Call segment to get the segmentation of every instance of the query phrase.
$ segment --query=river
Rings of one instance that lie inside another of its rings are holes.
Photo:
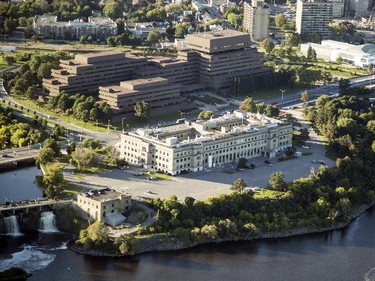
[[[38,233],[16,237],[1,236],[0,241],[0,270],[10,266],[19,266],[31,271],[33,275],[29,280],[41,281],[62,280],[98,281],[129,280],[201,280],[205,281],[218,280],[248,280],[261,281],[282,280],[295,281],[314,280],[325,281],[338,280],[342,281],[363,280],[375,280],[375,210],[370,210],[350,224],[347,228],[322,234],[307,235],[302,237],[268,240],[205,245],[182,251],[159,253],[149,253],[130,258],[99,258],[84,256],[68,250],[65,243],[69,240],[69,235],[64,233],[56,233],[52,234]],[[18,170],[16,176],[22,177],[24,170]],[[30,184],[30,188],[39,189]]]

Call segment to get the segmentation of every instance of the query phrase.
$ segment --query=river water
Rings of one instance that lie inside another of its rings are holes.
[[[347,228],[322,234],[309,235],[301,237],[269,240],[229,243],[206,245],[187,250],[172,252],[143,254],[133,258],[97,258],[80,255],[67,249],[65,244],[70,235],[63,233],[38,233],[16,237],[0,236],[0,270],[13,266],[19,266],[31,271],[33,275],[29,280],[41,281],[62,280],[98,281],[129,280],[201,280],[205,281],[222,280],[250,280],[261,281],[282,280],[295,281],[314,280],[325,281],[338,280],[342,281],[363,280],[375,280],[375,210],[370,210],[352,223]],[[18,170],[16,176],[22,176],[23,170]],[[28,187],[38,190],[31,182]]]

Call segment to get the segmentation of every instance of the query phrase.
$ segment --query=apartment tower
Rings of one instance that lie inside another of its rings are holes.
[[[333,20],[333,3],[320,0],[297,0],[296,25],[297,33],[301,34],[306,33],[317,33],[321,34],[322,39],[326,39],[330,37],[331,32],[328,26]]]
[[[244,14],[243,27],[246,32],[250,33],[250,36],[253,41],[261,41],[267,38],[268,33],[269,21],[270,13],[268,8],[265,8],[264,1],[262,0],[252,0],[252,5],[244,1]]]

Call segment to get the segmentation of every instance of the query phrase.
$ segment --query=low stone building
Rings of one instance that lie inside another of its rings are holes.
[[[117,225],[125,221],[126,218],[122,215],[131,208],[132,201],[130,195],[123,193],[107,188],[99,190],[92,191],[85,193],[80,193],[77,198],[77,205],[80,216],[85,219],[102,221],[108,224],[113,225]]]

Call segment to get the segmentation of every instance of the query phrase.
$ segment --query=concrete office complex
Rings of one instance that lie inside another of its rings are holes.
[[[96,39],[105,40],[109,36],[114,36],[118,34],[117,25],[114,21],[109,18],[99,17],[89,17],[87,23],[79,19],[71,21],[66,22],[62,21],[57,21],[57,16],[35,16],[33,21],[33,25],[34,29],[38,35],[42,35],[44,39],[45,38],[73,40],[78,40],[82,36],[92,36]]]
[[[325,39],[330,38],[331,32],[328,26],[333,20],[333,4],[324,0],[297,0],[296,23],[296,27],[297,33],[301,34],[306,33],[317,33],[321,34],[322,38]]]
[[[250,36],[253,41],[261,41],[268,37],[268,32],[269,20],[270,14],[269,9],[264,7],[264,0],[252,0],[252,5],[244,1],[244,12],[243,27],[246,32],[250,33]]]
[[[375,44],[355,45],[347,43],[337,41],[329,40],[322,40],[321,44],[309,43],[301,44],[301,53],[306,56],[310,45],[315,51],[318,59],[322,59],[327,60],[332,62],[336,62],[337,58],[341,57],[344,63],[347,63],[359,67],[368,67],[369,63],[375,65]]]
[[[78,194],[77,199],[77,205],[79,213],[82,218],[91,220],[92,221],[96,220],[103,221],[108,224],[113,225],[117,225],[123,222],[125,218],[122,214],[131,209],[131,195],[112,190],[108,188],[104,188],[106,189],[91,191],[86,193],[82,193]]]
[[[193,87],[199,77],[196,75],[196,66],[193,62],[183,61],[178,59],[165,57],[153,57],[148,59],[148,63],[147,66],[137,69],[133,73],[133,79],[147,78],[151,78],[160,76],[168,79],[172,83],[178,83],[183,85],[181,91],[189,91]]]
[[[251,47],[249,34],[233,30],[221,30],[223,31],[189,34],[187,37],[188,50],[179,52],[179,59],[195,63],[196,68],[197,82],[218,92],[219,94],[226,95],[230,94],[233,86],[233,82],[236,77],[240,77],[254,75],[268,72],[269,68],[263,66],[263,55],[259,53],[256,49]]]
[[[111,107],[115,114],[126,114],[134,112],[134,106],[137,102],[142,101],[149,103],[150,109],[173,105],[181,103],[183,99],[180,95],[180,85],[175,83],[170,83],[167,79],[159,77],[154,78],[130,80],[121,82],[120,85],[115,85],[99,87],[99,98],[107,103]]]
[[[74,59],[66,60],[60,60],[60,69],[53,69],[51,73],[52,79],[43,79],[43,87],[48,90],[51,96],[55,96],[64,91],[69,94],[81,93],[84,94],[97,92],[100,85],[108,85],[120,82],[118,81],[128,80],[132,78],[132,71],[136,68],[141,67],[146,65],[147,60],[145,57],[130,55],[132,54],[116,51],[110,51],[106,52],[83,54],[76,55]]]
[[[251,158],[260,156],[275,157],[277,152],[292,146],[292,125],[259,115],[236,112],[232,114],[227,114],[218,118],[209,120],[202,120],[169,126],[149,129],[139,129],[135,131],[123,133],[121,139],[120,156],[130,163],[142,165],[148,169],[153,169],[173,175],[186,171],[198,171],[229,163],[234,163],[240,158]]]
[[[250,38],[247,33],[231,30],[223,30],[218,32],[196,33],[187,36],[188,49],[179,52],[177,58],[163,58],[159,57],[149,58],[115,51],[75,55],[75,59],[60,61],[60,69],[52,70],[51,79],[43,79],[43,86],[51,96],[55,96],[64,91],[69,94],[80,93],[95,93],[99,92],[99,86],[103,86],[101,97],[112,105],[115,112],[126,111],[122,102],[113,100],[115,96],[125,98],[124,94],[119,94],[122,90],[113,86],[123,81],[134,79],[147,79],[139,81],[147,82],[151,78],[167,78],[170,84],[179,84],[181,93],[208,88],[212,89],[223,95],[230,95],[236,77],[244,77],[262,74],[271,70],[263,65],[263,55],[250,46]],[[109,88],[105,90],[104,86],[112,86],[111,94]]]

